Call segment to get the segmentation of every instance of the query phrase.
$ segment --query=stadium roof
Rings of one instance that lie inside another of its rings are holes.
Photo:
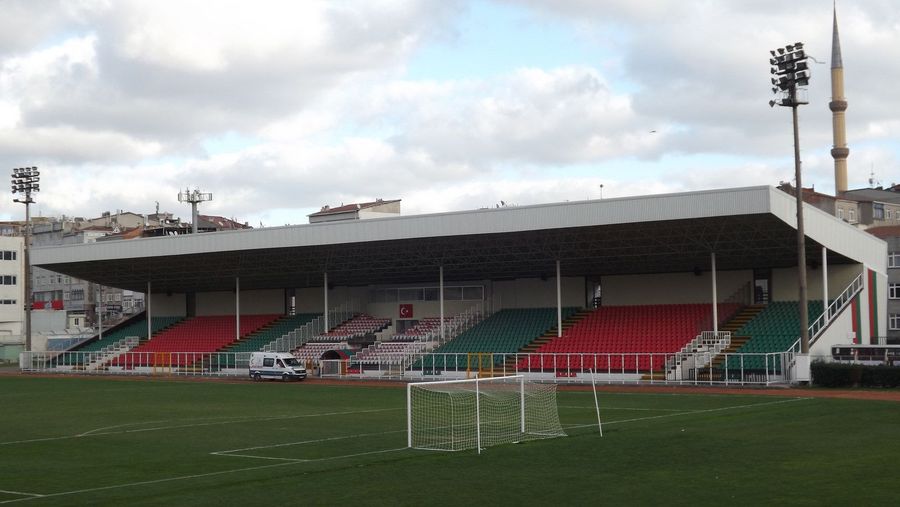
[[[560,259],[563,276],[682,272],[710,268],[710,252],[716,252],[719,270],[796,266],[795,198],[770,186],[744,188],[515,207],[325,223],[112,242],[35,248],[32,255],[33,265],[114,287],[143,291],[152,279],[154,292],[174,292],[231,290],[238,275],[242,289],[321,287],[325,270],[331,284],[356,286],[375,284],[434,283],[443,264],[446,281],[471,281],[554,276],[556,259]],[[807,254],[811,263],[819,262],[821,244],[829,248],[829,263],[863,263],[882,273],[886,267],[886,243],[806,204]]]

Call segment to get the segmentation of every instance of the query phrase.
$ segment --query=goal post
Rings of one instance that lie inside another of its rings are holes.
[[[556,396],[556,384],[527,381],[522,375],[462,380],[410,383],[407,387],[407,405],[408,447],[429,450],[456,451],[471,449],[482,449],[491,446],[537,439],[565,436],[559,420]]]

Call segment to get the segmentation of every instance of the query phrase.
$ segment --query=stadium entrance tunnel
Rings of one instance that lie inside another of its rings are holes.
[[[324,352],[320,358],[320,359],[325,360],[346,360],[351,358],[354,353],[355,352],[347,349],[332,349]]]

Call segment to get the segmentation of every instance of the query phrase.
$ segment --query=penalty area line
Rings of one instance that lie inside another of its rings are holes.
[[[10,490],[6,490],[0,489],[0,493],[16,495],[29,497],[38,498],[45,496],[45,495],[34,493],[23,492]],[[4,501],[0,501],[0,503],[5,503]],[[22,500],[20,499],[13,499],[16,500]]]
[[[4,504],[22,502],[43,498],[50,498],[123,488],[146,485],[209,477],[234,473],[260,470],[297,464],[297,462],[287,462],[283,463],[279,463],[239,468],[199,474],[195,474],[121,484],[104,486],[74,490],[15,499],[0,501],[0,504]]]

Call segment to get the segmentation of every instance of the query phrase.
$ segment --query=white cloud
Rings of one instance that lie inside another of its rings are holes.
[[[596,45],[601,57],[596,61],[554,63],[542,59],[513,70],[476,76],[409,79],[405,69],[423,46],[469,35],[458,26],[467,3],[414,1],[338,2],[221,1],[214,5],[198,0],[40,2],[7,1],[0,21],[1,35],[28,22],[34,28],[18,39],[0,35],[0,161],[9,167],[38,163],[47,175],[39,202],[48,212],[88,215],[115,209],[149,210],[155,202],[179,214],[175,195],[185,184],[215,193],[206,210],[266,225],[306,222],[305,214],[322,205],[378,198],[403,198],[405,213],[485,207],[502,200],[522,204],[598,197],[601,183],[606,197],[745,185],[776,184],[793,176],[790,112],[769,109],[767,49],[800,39],[820,60],[830,56],[831,7],[812,0],[785,3],[772,0],[737,1],[527,0],[508,2],[547,25],[549,18],[572,30],[580,44]],[[900,13],[889,0],[839,5],[848,85],[851,181],[864,184],[873,166],[883,180],[893,180],[900,156],[893,134],[899,126],[900,99],[893,89],[900,76]],[[805,181],[827,189],[831,176],[828,65],[814,66],[809,105],[800,109]],[[203,146],[219,138],[226,146],[208,155]],[[18,214],[6,200],[0,204],[0,213]],[[229,135],[248,141],[227,146]]]

